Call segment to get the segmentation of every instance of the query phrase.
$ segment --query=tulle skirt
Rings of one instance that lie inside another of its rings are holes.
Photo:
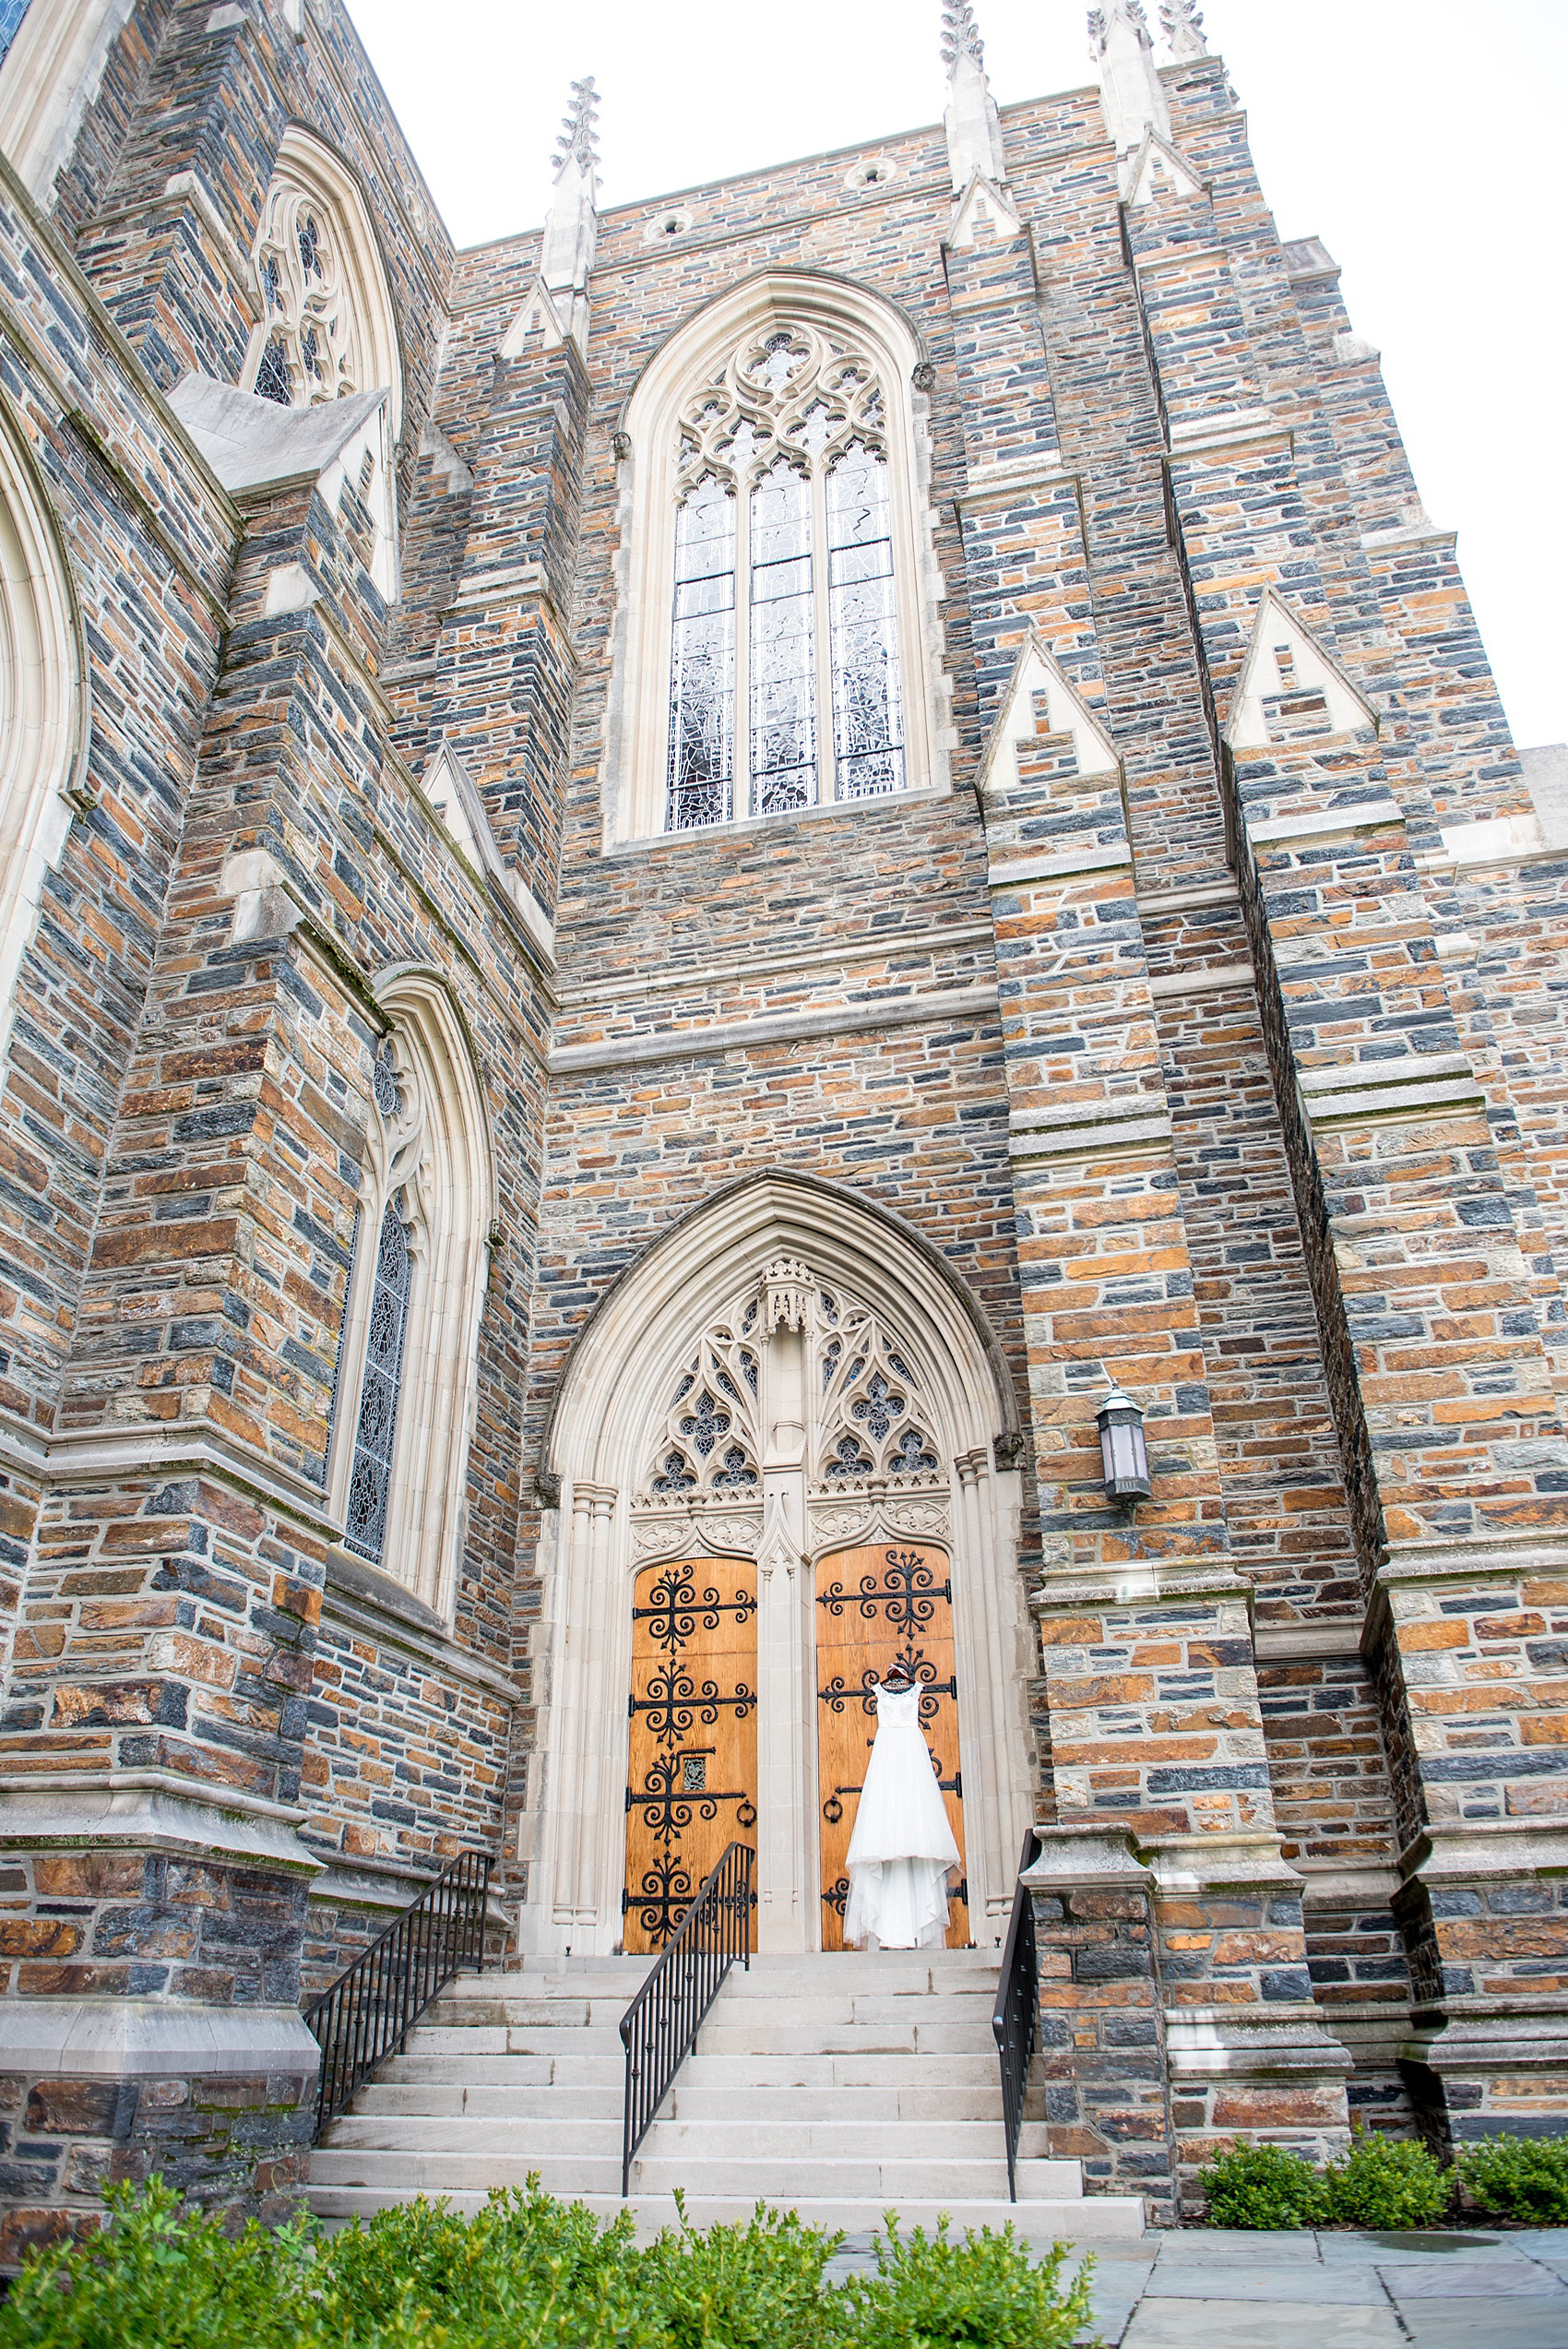
[[[944,1940],[948,1924],[947,1877],[961,1862],[918,1717],[919,1690],[901,1695],[879,1692],[877,1730],[848,1853],[849,1890],[843,1932],[846,1944],[907,1949],[938,1946]]]

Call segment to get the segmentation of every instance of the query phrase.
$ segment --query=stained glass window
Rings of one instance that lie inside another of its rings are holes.
[[[904,783],[900,690],[887,468],[885,459],[861,446],[853,446],[828,475],[828,553],[835,748],[840,796],[865,796],[900,790]]]
[[[728,822],[732,813],[733,747],[735,500],[712,478],[701,482],[681,508],[677,524],[670,762],[670,828],[682,829]]]
[[[751,767],[755,811],[768,815],[812,804],[816,795],[816,742],[811,483],[781,459],[762,477],[751,495]]]
[[[681,830],[898,791],[907,787],[886,419],[877,377],[865,362],[813,328],[782,328],[735,352],[682,417],[676,531],[667,826]]]
[[[381,1223],[371,1299],[365,1358],[350,1481],[345,1537],[349,1548],[374,1563],[380,1563],[386,1541],[394,1445],[411,1279],[409,1236],[395,1202],[387,1206]]]
[[[4,59],[14,41],[27,12],[29,0],[0,0],[0,62]]]
[[[280,341],[273,338],[265,347],[255,380],[255,390],[258,395],[284,406],[292,405],[293,391],[285,351]]]

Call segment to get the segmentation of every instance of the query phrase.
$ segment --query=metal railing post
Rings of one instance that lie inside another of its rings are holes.
[[[737,1956],[749,1971],[753,1848],[733,1841],[713,1868],[621,2021],[620,2033],[625,2056],[621,2197],[627,2198],[632,2162]]]
[[[992,2021],[1000,2063],[1005,2146],[1010,2201],[1016,2202],[1016,2165],[1029,2064],[1036,2040],[1039,1989],[1039,1968],[1032,1901],[1021,1880],[1016,1884]],[[1032,1828],[1026,1831],[1019,1864],[1019,1878],[1039,1856],[1042,1845]]]
[[[487,1853],[462,1853],[312,2004],[304,2016],[322,2047],[315,2137],[348,2105],[360,2084],[389,2054],[404,2050],[410,2032],[447,1983],[468,1963],[482,1972],[484,1960],[484,1920],[492,1860]]]

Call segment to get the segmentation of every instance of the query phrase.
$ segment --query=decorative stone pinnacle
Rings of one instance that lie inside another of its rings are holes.
[[[571,84],[569,107],[564,120],[552,166],[557,176],[569,161],[575,161],[584,173],[592,173],[599,161],[597,125],[599,104],[594,78],[591,75]]]
[[[1094,7],[1089,10],[1087,18],[1091,53],[1098,62],[1104,57],[1112,32],[1119,23],[1131,29],[1142,45],[1152,51],[1153,42],[1142,0],[1111,0],[1109,8]]]
[[[976,24],[969,0],[944,0],[942,14],[941,54],[950,75],[959,57],[968,57],[983,71],[984,60],[983,42]]]
[[[1161,0],[1160,24],[1172,57],[1177,61],[1208,54],[1202,13],[1193,0]]]

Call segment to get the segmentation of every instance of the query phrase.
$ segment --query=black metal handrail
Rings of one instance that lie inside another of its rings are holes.
[[[482,1971],[487,1893],[493,1862],[488,1854],[468,1851],[454,1860],[306,2010],[306,2020],[322,2047],[315,2136],[348,2105],[359,2086],[390,2053],[402,2051],[409,2032],[447,1983],[462,1969]]]
[[[1000,2062],[1010,2201],[1017,2200],[1016,2173],[1029,2064],[1037,2035],[1039,1968],[1032,1900],[1020,1879],[1016,1886],[1002,1964],[992,2023]],[[1040,1840],[1032,1828],[1025,1833],[1019,1866],[1019,1878],[1041,1853]]]
[[[628,2195],[631,2164],[723,1982],[738,1957],[749,1972],[754,1848],[732,1841],[708,1877],[621,2021],[620,2033],[626,2057],[622,2178],[622,2199]]]

